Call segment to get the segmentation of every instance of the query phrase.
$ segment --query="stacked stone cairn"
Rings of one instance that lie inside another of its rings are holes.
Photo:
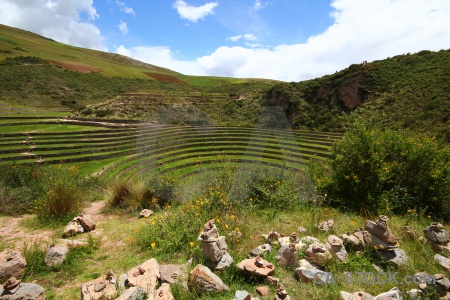
[[[202,249],[203,255],[208,262],[210,262],[210,266],[213,270],[217,270],[219,271],[231,265],[233,261],[233,259],[227,251],[227,245],[225,240],[225,236],[219,236],[219,234],[216,225],[214,224],[214,220],[209,220],[204,226],[203,230],[198,237],[198,240]]]
[[[84,232],[89,232],[95,229],[96,227],[96,223],[93,219],[91,215],[87,214],[80,213],[80,214],[69,222],[66,226],[64,230],[64,237],[71,237]]]
[[[448,233],[444,228],[442,224],[435,222],[423,230],[423,232],[427,240],[431,245],[433,249],[436,253],[445,253],[449,254],[450,252],[449,234]]]
[[[0,299],[5,300],[45,300],[46,298],[45,291],[43,287],[39,285],[32,283],[22,283],[21,280],[14,277],[10,277],[4,284],[3,286],[0,286]]]

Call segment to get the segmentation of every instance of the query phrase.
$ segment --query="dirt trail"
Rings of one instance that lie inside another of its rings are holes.
[[[18,217],[0,217],[0,241],[7,246],[0,253],[0,262],[5,261],[8,256],[10,251],[20,251],[25,243],[31,244],[32,242],[44,243],[48,244],[62,236],[62,232],[63,228],[53,229],[55,230],[43,229],[32,229],[24,227],[21,224],[28,219],[34,218],[31,214]],[[82,211],[87,214],[91,214],[97,225],[107,220],[115,218],[117,216],[107,216],[102,213],[102,209],[106,201],[98,201],[87,205]],[[101,235],[103,231],[100,227],[93,231],[92,232],[93,236],[97,236]],[[79,235],[79,240],[84,240],[88,237],[85,235]]]

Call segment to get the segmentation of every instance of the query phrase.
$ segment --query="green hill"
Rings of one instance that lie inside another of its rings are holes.
[[[369,63],[355,64],[346,69],[334,74],[311,80],[295,83],[279,83],[267,92],[264,97],[266,104],[283,106],[286,113],[292,125],[296,128],[304,128],[322,130],[343,130],[345,122],[341,114],[357,111],[360,116],[371,120],[375,126],[394,128],[409,128],[422,132],[433,132],[443,136],[450,140],[450,51],[442,50],[438,52],[424,51],[414,54],[399,55],[394,57]]]

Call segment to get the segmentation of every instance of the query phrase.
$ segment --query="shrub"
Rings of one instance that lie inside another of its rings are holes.
[[[417,211],[438,216],[445,219],[450,219],[450,150],[437,140],[429,136],[416,134],[406,131],[399,131],[371,129],[362,124],[357,124],[344,135],[343,139],[334,146],[330,163],[327,167],[319,167],[313,164],[310,169],[320,191],[329,195],[334,205],[346,207],[356,211],[369,210],[367,211],[390,212],[401,214],[413,209]]]

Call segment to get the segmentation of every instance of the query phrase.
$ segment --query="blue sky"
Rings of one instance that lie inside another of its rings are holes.
[[[298,81],[329,74],[365,60],[370,61],[409,52],[413,53],[424,49],[437,50],[450,48],[450,1],[444,0],[235,0],[5,0],[0,1],[0,23],[28,30],[68,44],[121,54],[186,74],[279,79],[287,81]]]

